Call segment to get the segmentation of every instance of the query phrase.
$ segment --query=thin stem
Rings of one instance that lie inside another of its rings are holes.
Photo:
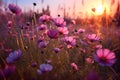
[[[111,67],[109,67],[115,75],[115,76],[119,76],[118,75],[115,70]]]

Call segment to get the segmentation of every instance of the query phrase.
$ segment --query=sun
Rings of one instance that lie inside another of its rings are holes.
[[[99,15],[103,14],[104,10],[104,9],[102,5],[98,5],[96,8],[96,14]]]

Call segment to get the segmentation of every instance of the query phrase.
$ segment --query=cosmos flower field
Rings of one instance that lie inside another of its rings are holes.
[[[37,13],[33,13],[32,15],[28,16],[28,14],[23,13],[20,7],[12,3],[8,5],[9,12],[0,12],[0,67],[0,80],[120,80],[120,67],[119,69],[120,63],[120,31],[119,27],[114,24],[116,23],[112,23],[111,20],[103,22],[102,18],[97,16],[94,20],[94,24],[91,20],[86,19],[82,19],[81,22],[79,20],[75,19],[69,19],[63,18],[59,15],[55,18],[47,14],[37,15]]]

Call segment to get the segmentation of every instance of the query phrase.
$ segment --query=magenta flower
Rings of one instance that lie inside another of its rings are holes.
[[[47,25],[43,24],[42,23],[39,27],[38,25],[38,31],[42,30],[46,30],[47,29]]]
[[[58,31],[54,30],[48,30],[47,33],[48,37],[52,38],[50,39],[54,39],[58,38]]]
[[[5,66],[5,67],[3,71],[5,76],[7,77],[11,75],[11,74],[15,72],[16,68],[16,66],[14,65],[10,65],[8,66],[9,65]]]
[[[11,12],[17,15],[20,15],[22,10],[20,9],[22,8],[20,8],[16,5],[12,3],[13,4],[9,4],[8,7]]]
[[[17,60],[22,56],[22,51],[20,50],[15,50],[15,51],[10,53],[8,57],[6,59],[7,63],[13,63]]]
[[[54,52],[58,53],[58,51],[59,53],[61,49],[59,48],[54,48],[54,50],[53,48]]]
[[[12,21],[8,21],[7,24],[8,29],[11,29],[12,27],[12,23],[13,25]]]
[[[97,49],[101,49],[103,47],[100,43],[99,45],[97,45],[93,48]]]
[[[45,41],[41,41],[38,43],[38,47],[41,48],[45,48],[48,44],[49,43]]]
[[[80,33],[84,33],[85,31],[85,29],[80,29],[82,28],[78,29],[77,33],[80,34]]]
[[[91,41],[99,41],[100,39],[100,37],[98,35],[94,34],[90,34],[86,37]]]
[[[94,61],[90,58],[86,58],[85,61],[90,64],[94,63]]]
[[[115,63],[116,59],[115,60],[116,57],[114,52],[112,52],[108,49],[98,49],[96,52],[96,54],[94,54],[94,58],[96,62],[97,62],[102,66],[111,66]]]
[[[57,30],[58,30],[60,34],[67,35],[69,32],[67,27],[58,27]]]
[[[71,67],[76,71],[78,71],[78,66],[73,62],[72,64],[71,62]]]
[[[71,20],[71,23],[75,25],[76,23],[76,21],[75,20]]]
[[[57,27],[62,27],[66,26],[66,23],[63,18],[58,18],[54,19],[54,22]]]
[[[49,21],[51,17],[47,15],[43,14],[45,15],[40,16],[39,20],[40,24],[41,22],[45,22]]]
[[[76,39],[72,38],[74,37],[68,36],[70,37],[67,36],[61,39],[63,41],[68,45],[75,46],[76,44]]]

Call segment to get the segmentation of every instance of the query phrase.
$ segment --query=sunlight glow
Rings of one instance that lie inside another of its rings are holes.
[[[96,9],[96,14],[99,15],[103,14],[104,10],[103,6],[102,5],[98,5]]]

